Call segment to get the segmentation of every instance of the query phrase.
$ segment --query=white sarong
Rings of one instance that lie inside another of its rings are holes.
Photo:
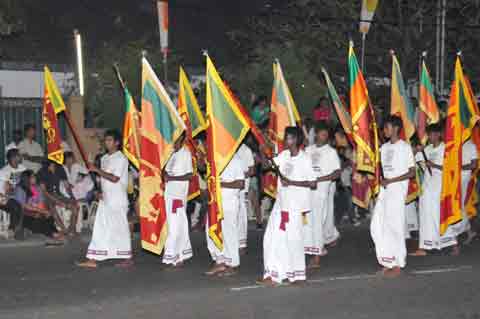
[[[163,259],[163,263],[175,265],[189,259],[193,256],[189,233],[188,220],[186,214],[186,203],[185,198],[181,199],[165,194],[166,207],[167,213],[167,218],[168,234],[165,245]]]
[[[324,248],[324,237],[323,228],[327,215],[329,190],[330,182],[317,183],[317,189],[312,192],[312,212],[306,214],[306,223],[304,226],[304,248],[305,254],[312,255],[321,255]]]
[[[385,188],[381,188],[374,211],[370,227],[371,234],[375,247],[377,259],[380,265],[387,268],[400,267],[405,267],[407,253],[405,239],[405,204],[408,188],[408,181],[390,184]]]
[[[245,248],[249,245],[247,241],[248,235],[248,192],[243,190],[240,193],[239,212],[238,216],[239,246],[241,248]]]
[[[324,245],[328,245],[336,241],[340,236],[340,235],[335,225],[334,206],[334,197],[336,189],[335,183],[331,183],[329,187],[328,192],[326,215],[324,218],[323,230],[324,238]]]

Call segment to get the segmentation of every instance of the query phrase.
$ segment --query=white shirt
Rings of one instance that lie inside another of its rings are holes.
[[[233,182],[239,180],[244,180],[245,178],[244,165],[238,156],[233,156],[231,160],[225,168],[221,174],[220,177],[221,182]],[[222,200],[225,201],[239,196],[240,189],[226,188],[222,187]]]
[[[172,154],[166,165],[165,169],[168,174],[172,176],[182,176],[193,172],[192,157],[190,152],[184,145],[182,148]],[[188,195],[189,181],[168,181],[166,185],[165,193],[169,195],[178,199],[185,199]]]
[[[382,145],[380,150],[381,156],[381,163],[384,177],[389,179],[401,176],[408,173],[409,169],[415,167],[414,156],[410,145],[403,140],[399,140],[393,144],[390,141]]]
[[[462,149],[462,165],[466,165],[471,164],[471,162],[478,159],[478,155],[476,146],[470,139],[463,144]],[[462,175],[467,177],[471,174],[471,170],[462,170]]]
[[[21,155],[25,154],[29,156],[31,156],[44,157],[44,153],[42,148],[40,144],[35,141],[31,141],[31,143],[28,139],[24,139],[18,144],[18,148]],[[24,159],[23,164],[26,168],[34,171],[35,173],[39,171],[41,167],[41,164],[32,162]]]
[[[67,180],[69,184],[74,185],[78,182],[79,182],[79,175],[81,174],[88,175],[89,173],[87,169],[82,165],[78,163],[73,163],[70,170],[68,168],[66,165],[63,165],[65,171],[67,176]]]
[[[20,174],[27,169],[21,164],[18,165],[17,168],[14,168],[8,164],[1,169],[0,170],[0,194],[5,195],[6,187],[6,183],[8,183],[14,188],[20,181]]]
[[[444,158],[445,144],[442,142],[436,147],[432,144],[427,145],[424,149],[424,152],[426,156],[427,160],[431,161],[434,164],[441,166],[443,165]],[[416,162],[422,163],[422,167],[426,174],[424,174],[424,178],[430,178],[430,174],[427,167],[423,164],[425,161],[424,155],[420,151],[415,155]],[[437,176],[442,176],[442,170],[435,168],[431,168],[432,175]]]
[[[285,150],[276,157],[274,159],[275,164],[278,166],[282,175],[292,181],[302,182],[303,181],[316,181],[316,174],[313,170],[312,160],[305,151],[301,150],[299,152],[296,156],[292,157],[289,150]],[[280,200],[281,210],[294,213],[301,213],[311,211],[311,198],[312,192],[310,188],[293,186],[283,186],[279,177],[278,182],[278,196],[277,200]]]
[[[243,144],[241,144],[235,155],[239,157],[240,161],[243,163],[244,167],[244,173],[247,174],[250,168],[254,166],[255,164],[253,153],[247,145]],[[245,186],[243,190],[244,192],[248,192],[249,186],[250,178],[245,178]]]
[[[120,178],[118,182],[114,183],[104,178],[101,178],[101,186],[103,197],[103,199],[108,206],[128,206],[127,188],[128,186],[128,159],[124,156],[122,152],[118,151],[110,155],[108,153],[102,156],[101,161],[101,169],[106,172]]]
[[[321,146],[313,145],[307,147],[305,151],[309,156],[311,158],[313,171],[315,172],[315,177],[317,178],[329,175],[341,168],[340,161],[339,157],[336,150],[328,144],[326,144]],[[331,181],[326,181],[322,184],[327,184],[331,183]]]

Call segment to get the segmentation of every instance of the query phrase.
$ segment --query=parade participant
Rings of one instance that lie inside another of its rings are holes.
[[[434,124],[427,127],[429,144],[425,147],[423,151],[416,154],[416,160],[424,169],[424,177],[422,185],[422,193],[419,199],[419,249],[411,255],[414,256],[426,256],[428,250],[441,249],[451,246],[457,246],[457,241],[450,227],[444,235],[440,236],[440,202],[442,182],[442,174],[445,146],[441,139],[441,128],[439,124]]]
[[[303,133],[300,127],[286,127],[285,132],[285,145],[286,149],[272,160],[279,171],[277,198],[269,219],[263,242],[264,252],[264,272],[263,279],[258,282],[262,284],[274,286],[286,280],[290,282],[306,281],[306,269],[304,248],[303,223],[304,216],[312,210],[311,190],[315,188],[316,184],[315,172],[313,171],[311,159],[301,147],[303,140]]]
[[[339,234],[335,226],[334,207],[335,180],[340,177],[341,170],[339,157],[335,149],[329,145],[329,130],[328,125],[324,122],[318,122],[315,128],[315,144],[307,147],[305,151],[310,157],[317,184],[316,190],[312,191],[312,212],[306,215],[307,222],[304,228],[305,250],[305,254],[313,256],[307,268],[320,268],[320,256],[325,255],[326,251],[323,245],[335,242],[338,238]]]
[[[234,156],[238,156],[240,160],[244,166],[245,186],[240,192],[240,209],[238,219],[239,240],[240,254],[245,254],[248,244],[247,237],[248,239],[248,222],[249,194],[250,181],[251,177],[255,175],[255,163],[252,150],[244,143],[242,143]]]
[[[189,181],[192,177],[193,170],[191,153],[184,144],[185,138],[184,134],[174,143],[174,152],[166,164],[164,175],[164,181],[166,182],[165,191],[165,197],[167,216],[168,234],[165,245],[163,259],[163,263],[175,267],[181,267],[185,261],[189,259],[193,256],[189,233],[188,221],[186,211],[189,185]]]
[[[27,124],[24,128],[24,134],[25,138],[18,144],[18,148],[20,153],[23,158],[23,165],[28,169],[32,170],[35,174],[40,170],[45,159],[44,157],[44,153],[40,144],[35,141],[35,126],[32,124]]]
[[[207,241],[208,248],[215,265],[208,271],[205,274],[209,276],[215,275],[222,276],[230,276],[236,274],[238,268],[240,264],[239,243],[238,217],[240,209],[240,191],[244,189],[245,184],[244,179],[245,178],[244,165],[237,155],[232,158],[221,174],[220,179],[223,214],[223,218],[221,221],[223,244],[223,249],[219,250],[208,234],[209,224],[206,225]]]
[[[402,128],[402,120],[396,116],[391,116],[385,121],[384,131],[385,137],[390,140],[380,147],[381,163],[383,171],[383,177],[381,180],[381,187],[375,207],[370,228],[371,234],[375,247],[378,263],[383,266],[383,275],[390,277],[398,276],[401,272],[401,268],[405,267],[406,263],[405,222],[405,202],[408,190],[408,184],[410,179],[415,177],[415,165],[413,153],[410,145],[406,142],[400,139],[399,135]]]
[[[78,266],[88,268],[97,268],[97,261],[103,261],[109,259],[124,259],[117,266],[127,267],[133,265],[130,232],[127,216],[128,210],[128,197],[127,193],[128,181],[128,160],[121,151],[121,144],[122,138],[119,132],[114,130],[108,130],[105,134],[105,145],[107,152],[101,159],[101,165],[98,167],[90,163],[88,166],[89,170],[99,175],[101,180],[101,192],[91,240],[86,257],[88,261],[77,263]]]

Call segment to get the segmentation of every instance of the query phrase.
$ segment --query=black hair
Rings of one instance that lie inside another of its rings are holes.
[[[265,101],[265,103],[269,103],[268,102],[267,96],[263,95],[261,95],[255,100],[254,105],[255,106],[259,105],[262,101]]]
[[[403,127],[403,123],[402,120],[399,116],[393,115],[391,115],[386,118],[384,122],[384,126],[386,126],[389,122],[393,127],[397,127],[400,131]]]
[[[19,187],[21,187],[26,194],[27,199],[29,199],[33,195],[31,191],[30,179],[34,174],[35,173],[31,170],[26,170],[22,172],[20,176]]]
[[[22,135],[22,131],[20,129],[17,129],[13,130],[13,135]]]
[[[70,158],[74,159],[75,157],[73,152],[69,151],[68,152],[64,152],[64,159],[67,160],[65,159]]]
[[[342,136],[346,136],[346,134],[342,126],[341,125],[337,125],[334,130],[335,135],[336,134],[338,133],[342,135]]]
[[[442,129],[442,125],[439,123],[435,123],[430,125],[426,128],[426,129],[428,133],[433,132],[441,133]]]
[[[319,105],[324,101],[328,103],[330,102],[328,98],[325,96],[321,96],[319,100],[317,106]]]
[[[19,155],[19,150],[15,148],[12,149],[8,150],[7,155],[6,153],[7,162],[10,163],[12,159]]]
[[[35,125],[31,123],[27,124],[24,126],[24,134],[26,134],[28,130],[33,129],[35,129]]]
[[[330,136],[330,128],[327,122],[325,121],[318,121],[315,125],[315,133],[317,133],[321,131],[327,131],[329,134]]]
[[[297,143],[296,143],[298,147],[303,144],[303,137],[304,135],[302,130],[301,129],[301,128],[293,126],[291,126],[285,128],[285,139],[287,135],[290,135],[296,138]]]
[[[115,140],[114,141],[119,143],[119,144],[118,148],[121,149],[122,145],[122,137],[119,131],[115,129],[110,129],[105,132],[104,137],[111,137]]]

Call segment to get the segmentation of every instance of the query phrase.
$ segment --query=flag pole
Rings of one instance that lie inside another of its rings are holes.
[[[427,51],[423,51],[420,57],[419,66],[419,89],[421,85],[422,68],[424,61],[425,58],[427,54]],[[426,163],[428,160],[423,146],[421,152]],[[427,167],[426,165],[428,171],[431,176],[433,175],[431,167],[427,165]],[[424,112],[420,109],[419,110],[420,112]],[[420,96],[419,97],[418,101],[420,101]],[[420,95],[420,94],[420,89],[418,94]]]
[[[69,112],[66,108],[64,114],[67,124],[68,125],[73,137],[81,156],[85,164],[88,164],[88,161],[85,150],[82,145],[75,126],[72,120],[71,119]]]
[[[164,79],[166,85],[168,82],[168,54],[166,48],[163,52],[163,56],[164,74]]]
[[[365,49],[366,37],[366,33],[362,33],[362,39],[361,56],[361,67],[362,71],[365,75],[366,72],[365,67]]]

